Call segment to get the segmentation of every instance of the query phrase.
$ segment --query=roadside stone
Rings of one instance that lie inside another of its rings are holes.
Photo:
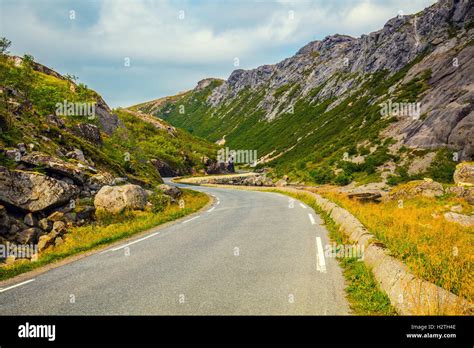
[[[56,211],[47,217],[47,219],[54,222],[62,220],[64,217],[64,213],[59,211]]]
[[[18,234],[17,235],[15,239],[18,244],[25,244],[36,243],[41,232],[41,230],[37,228],[33,227],[29,228],[22,231]]]
[[[131,184],[120,186],[103,186],[96,195],[94,201],[94,205],[97,210],[102,210],[114,214],[119,213],[125,209],[138,210],[144,210],[147,200],[147,195],[145,190],[141,186]]]
[[[175,199],[182,195],[182,191],[177,187],[164,184],[162,184],[157,187],[163,192],[163,193]]]
[[[33,227],[37,225],[37,220],[33,215],[32,213],[29,213],[25,215],[24,219],[24,223],[28,226]]]
[[[38,244],[38,251],[40,252],[48,248],[49,246],[54,245],[54,239],[50,237],[52,236],[47,235],[43,235],[39,237]]]
[[[55,223],[54,221],[53,227],[51,233],[55,235],[60,236],[66,233],[67,231],[66,224],[62,221],[56,221]]]
[[[39,220],[38,225],[38,227],[44,231],[48,232],[51,231],[51,230],[53,226],[53,222],[47,218],[42,218],[44,219]]]

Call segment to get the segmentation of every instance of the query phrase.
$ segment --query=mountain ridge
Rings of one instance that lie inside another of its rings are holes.
[[[338,34],[310,42],[297,51],[295,55],[273,65],[265,65],[249,70],[235,69],[224,82],[211,84],[203,90],[194,89],[177,96],[162,99],[162,103],[154,108],[143,102],[138,108],[169,121],[175,126],[185,128],[214,142],[225,137],[228,145],[237,148],[251,146],[259,151],[259,157],[283,154],[266,165],[282,168],[281,175],[287,170],[295,172],[290,166],[297,164],[291,157],[298,157],[300,166],[304,159],[296,152],[305,153],[305,162],[309,163],[306,173],[318,167],[314,157],[300,146],[302,139],[333,133],[332,145],[337,142],[335,128],[342,127],[330,115],[352,119],[351,129],[365,127],[373,140],[361,136],[347,137],[347,142],[334,147],[340,157],[354,145],[365,153],[365,147],[378,146],[374,142],[394,141],[385,152],[397,156],[400,148],[407,147],[416,150],[457,152],[460,160],[472,160],[474,153],[472,141],[474,126],[472,79],[474,73],[470,59],[473,55],[473,7],[469,1],[442,0],[416,14],[392,18],[379,30],[357,38]],[[393,114],[391,118],[380,115],[380,103],[395,102],[420,103],[419,119],[404,118]],[[293,135],[287,132],[294,122],[300,122],[301,129],[294,129]],[[330,167],[336,173],[340,166],[335,167],[333,159],[323,167]],[[275,138],[284,133],[287,141]],[[309,179],[303,172],[294,176]],[[303,144],[309,149],[316,142]],[[388,175],[397,175],[393,167]],[[347,101],[346,107],[337,107]],[[319,124],[318,119],[328,118]]]

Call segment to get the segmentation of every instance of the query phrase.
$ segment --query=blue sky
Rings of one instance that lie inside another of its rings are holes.
[[[12,40],[11,52],[17,55],[32,54],[36,60],[64,74],[69,73],[78,76],[80,81],[100,93],[112,107],[127,106],[193,88],[199,80],[208,77],[227,78],[235,68],[250,69],[260,65],[276,63],[290,56],[307,43],[336,33],[358,36],[380,29],[386,21],[399,13],[408,14],[415,13],[432,4],[434,0],[271,0],[241,0],[172,0],[0,0],[0,35]],[[238,68],[234,65],[236,56],[240,62]]]

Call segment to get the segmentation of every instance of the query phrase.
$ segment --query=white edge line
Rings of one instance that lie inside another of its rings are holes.
[[[208,213],[212,212],[215,208],[215,207],[210,208],[212,209],[207,210]]]
[[[300,203],[299,204],[300,206],[305,209],[307,208],[304,204]]]
[[[191,221],[200,217],[199,215],[183,222],[183,224],[187,223]]]
[[[316,224],[315,223],[314,217],[313,217],[311,213],[308,213],[308,216],[310,220],[312,225]]]
[[[113,251],[116,251],[124,248],[128,246],[142,241],[152,237],[159,234],[161,232],[157,232],[152,234],[137,240],[131,242],[126,244],[119,247],[113,248],[109,250]]]
[[[4,292],[11,289],[24,285],[31,282],[35,281],[35,279],[32,279],[25,281],[9,287],[2,289],[0,289],[0,293]]]
[[[317,252],[316,250],[317,258],[317,270],[323,273],[326,273],[326,265],[325,261],[323,248],[322,246],[322,242],[320,237],[316,237],[316,244]]]

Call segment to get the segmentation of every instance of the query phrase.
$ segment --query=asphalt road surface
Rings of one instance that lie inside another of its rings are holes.
[[[320,218],[310,207],[281,194],[219,188],[191,187],[214,196],[214,204],[209,209],[184,218],[164,228],[151,229],[148,233],[106,249],[101,252],[64,265],[15,284],[0,288],[0,315],[233,315],[342,315],[350,313],[344,290],[344,278],[336,260],[324,255],[325,246],[329,243],[326,230]]]

